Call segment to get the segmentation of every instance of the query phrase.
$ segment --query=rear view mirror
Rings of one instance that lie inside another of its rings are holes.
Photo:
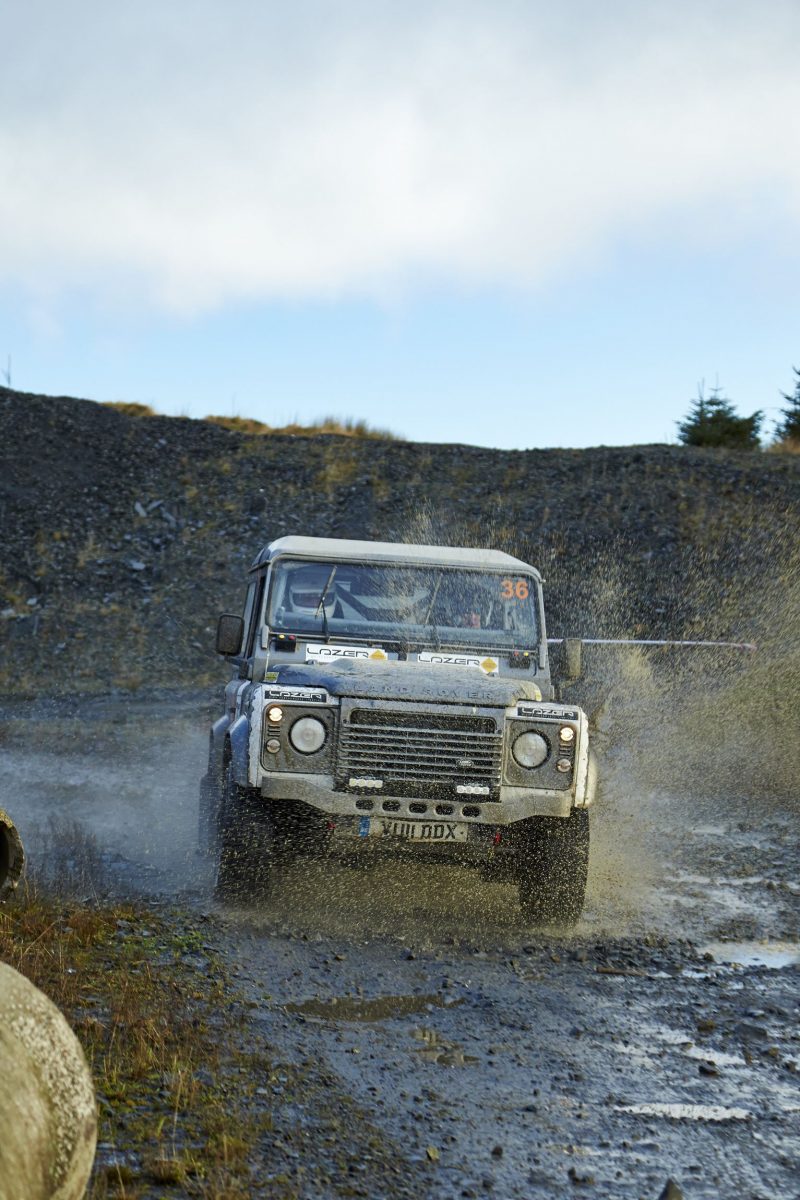
[[[216,637],[216,652],[225,656],[234,656],[240,653],[244,630],[244,622],[240,616],[229,614],[222,614],[218,621]]]

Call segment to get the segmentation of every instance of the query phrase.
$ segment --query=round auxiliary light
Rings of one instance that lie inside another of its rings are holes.
[[[283,717],[283,709],[278,705],[272,705],[267,709],[267,714],[269,722],[275,724],[279,723]]]
[[[566,773],[570,771],[572,765],[569,759],[561,758],[557,761],[556,766],[557,770],[562,773]]]
[[[563,743],[572,743],[575,736],[575,732],[573,728],[568,726],[564,726],[559,731],[559,740]]]
[[[529,731],[520,735],[512,745],[512,754],[516,762],[521,766],[527,769],[533,769],[539,766],[547,759],[549,752],[549,745],[543,736],[537,733]]]
[[[270,738],[266,743],[266,748],[269,753],[275,754],[279,752],[281,744],[279,738]]]
[[[305,754],[313,754],[320,750],[325,743],[327,732],[323,723],[314,717],[303,717],[296,721],[292,726],[289,733],[289,738],[292,745],[298,752]]]

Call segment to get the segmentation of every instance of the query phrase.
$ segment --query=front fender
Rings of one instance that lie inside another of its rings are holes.
[[[589,736],[589,723],[584,712],[581,712],[580,739],[575,785],[574,804],[576,808],[590,808],[594,802],[597,785],[597,764],[595,755],[590,745]]]
[[[221,774],[224,758],[224,753],[226,741],[226,735],[231,723],[228,716],[224,715],[215,722],[211,728],[209,742],[209,773],[213,775]]]
[[[596,797],[598,777],[598,771],[597,760],[594,752],[590,750],[588,756],[587,768],[583,793],[582,803],[576,802],[576,807],[591,807],[594,803]]]
[[[230,750],[230,759],[232,766],[234,780],[240,786],[245,788],[248,784],[249,722],[246,715],[241,715],[229,726],[227,740]]]

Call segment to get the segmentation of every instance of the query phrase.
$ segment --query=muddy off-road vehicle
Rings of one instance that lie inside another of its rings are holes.
[[[558,702],[550,672],[540,573],[517,558],[491,550],[285,536],[260,551],[253,564],[242,616],[220,616],[216,649],[233,663],[236,672],[225,691],[225,713],[211,729],[208,772],[201,783],[200,832],[202,846],[217,857],[219,894],[240,899],[269,892],[283,865],[298,855],[339,856],[363,863],[386,857],[478,868],[486,878],[517,882],[522,913],[528,921],[576,921],[583,906],[589,851],[589,809],[594,798],[596,776],[585,713],[573,703]],[[578,645],[561,648],[561,678],[575,677]]]

